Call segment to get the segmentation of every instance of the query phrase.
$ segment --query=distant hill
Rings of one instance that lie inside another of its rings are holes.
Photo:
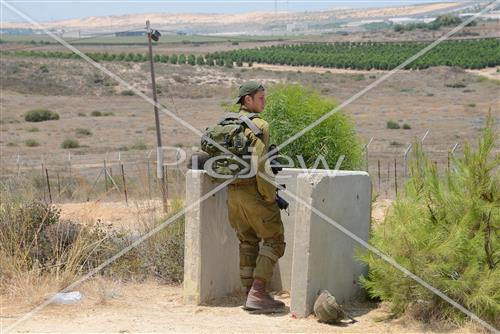
[[[448,2],[429,4],[394,7],[359,9],[345,8],[326,11],[292,13],[280,12],[259,12],[236,14],[173,14],[165,13],[133,14],[117,16],[103,16],[59,21],[45,22],[41,24],[48,29],[63,31],[76,31],[81,30],[87,32],[117,31],[129,29],[143,29],[148,18],[155,28],[173,32],[216,33],[257,33],[273,31],[284,31],[292,24],[296,24],[300,29],[304,24],[330,26],[351,21],[355,21],[371,19],[384,19],[403,16],[408,17],[431,15],[436,15],[472,6],[473,2]],[[31,28],[27,23],[17,23],[3,22],[3,28]]]

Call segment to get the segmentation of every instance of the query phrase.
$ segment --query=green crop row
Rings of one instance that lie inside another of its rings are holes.
[[[442,42],[431,48],[430,42],[375,42],[353,43],[348,42],[332,43],[314,43],[290,45],[283,45],[209,53],[205,55],[165,55],[155,54],[154,61],[162,63],[219,66],[243,66],[243,63],[260,63],[297,66],[311,66],[333,68],[345,68],[366,70],[375,69],[388,70],[397,67],[408,59],[429,47],[427,51],[406,66],[407,69],[423,69],[435,66],[455,66],[476,69],[500,65],[500,39],[490,39],[458,40]],[[112,61],[143,62],[149,59],[147,53],[87,53],[88,56],[96,61]],[[52,58],[80,58],[74,53],[55,51],[34,51],[22,50],[20,51],[5,51],[1,53],[22,56]]]

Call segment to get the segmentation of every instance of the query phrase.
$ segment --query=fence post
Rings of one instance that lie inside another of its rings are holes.
[[[17,154],[16,165],[17,163],[17,176],[19,179],[20,175],[20,156],[21,155]]]
[[[127,206],[128,204],[128,200],[126,184],[126,180],[125,176],[123,162],[121,165],[122,178],[124,190],[124,194],[126,202]]]
[[[45,168],[45,172],[46,176],[47,185],[49,196],[50,203],[52,204],[52,200],[50,184],[48,172],[48,170],[49,169]]]
[[[147,174],[148,190],[149,197],[150,201],[152,199],[151,188],[150,171],[150,163],[149,158],[148,156],[147,165]]]
[[[396,161],[397,161],[395,157],[394,162],[394,169],[395,185],[395,193],[397,197],[397,168]]]
[[[42,159],[41,164],[41,171],[42,173],[41,172],[42,182],[43,182],[45,170],[45,168],[43,160],[43,156],[42,154],[41,161]],[[42,187],[43,191],[43,194],[44,202],[46,202],[46,192],[44,187]]]
[[[380,164],[380,160],[377,160],[378,174],[378,192],[380,195],[381,187],[380,189],[381,183],[381,173]]]
[[[107,183],[108,177],[107,173],[108,174],[106,165],[106,161],[104,158],[104,178],[105,186],[105,190],[106,194],[108,192],[108,188]]]
[[[61,196],[60,180],[60,176],[58,171],[57,173],[57,178],[58,194],[58,198],[60,202]]]
[[[409,145],[405,151],[404,154],[404,179],[408,178],[407,177],[407,156],[410,151],[412,147],[412,144],[409,144]]]

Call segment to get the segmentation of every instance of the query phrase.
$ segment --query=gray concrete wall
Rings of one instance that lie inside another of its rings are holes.
[[[359,291],[355,288],[346,287],[345,280],[352,282],[355,275],[362,270],[352,256],[352,244],[339,232],[319,221],[306,206],[297,204],[289,195],[281,194],[290,204],[290,216],[282,211],[281,216],[284,224],[286,248],[284,256],[278,261],[271,285],[272,290],[291,291],[293,312],[300,316],[306,316],[310,310],[317,287],[329,289],[333,293],[338,290],[340,298],[351,298]],[[186,213],[185,269],[184,278],[184,298],[187,303],[206,303],[234,292],[240,289],[239,271],[238,241],[235,233],[230,226],[227,216],[227,194],[224,188]],[[343,225],[354,227],[366,241],[368,234],[370,215],[370,180],[365,172],[339,172],[336,179],[327,175],[328,171],[322,170],[308,170],[305,176],[303,169],[284,169],[275,181],[286,185],[287,189],[303,198],[334,219],[340,219]],[[192,170],[187,173],[186,182],[186,204],[189,205],[217,186],[204,171]],[[329,270],[329,265],[338,266],[339,263],[347,268]],[[333,259],[327,254],[341,254]],[[336,259],[348,256],[343,260]],[[318,271],[319,275],[312,275]]]
[[[291,291],[291,312],[299,317],[305,317],[309,315],[319,290],[326,289],[330,291],[340,303],[355,298],[361,294],[359,283],[359,276],[366,273],[366,267],[355,258],[355,249],[360,245],[347,235],[323,219],[304,203],[297,203],[295,215],[296,220],[295,224]],[[317,173],[298,175],[296,187],[301,190],[298,195],[305,202],[318,210],[363,240],[368,241],[371,212],[371,182],[368,174],[364,172],[340,171],[334,176]]]
[[[227,192],[224,188],[186,212],[185,227],[184,290],[184,299],[186,303],[195,304],[202,304],[240,290],[239,269],[238,240],[228,221],[227,212]],[[210,180],[205,171],[191,170],[186,174],[186,205],[192,204],[217,186]]]

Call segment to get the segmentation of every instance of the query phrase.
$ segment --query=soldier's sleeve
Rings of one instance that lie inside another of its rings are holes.
[[[258,137],[251,133],[250,137],[254,150],[252,154],[252,162],[257,173],[256,177],[258,190],[266,202],[273,203],[276,199],[276,188],[273,183],[268,181],[259,175],[259,173],[264,173],[269,178],[274,181],[274,175],[266,174],[266,164],[268,164],[268,159],[262,160],[262,157],[268,152],[270,136],[268,123],[261,119],[254,119],[254,123],[262,130],[262,135]]]

